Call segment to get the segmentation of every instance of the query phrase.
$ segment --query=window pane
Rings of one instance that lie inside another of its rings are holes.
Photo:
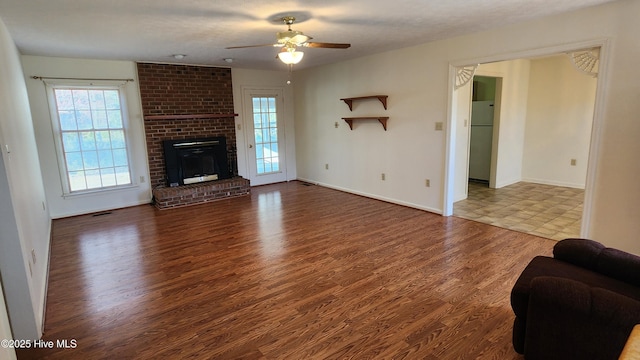
[[[255,113],[259,113],[260,111],[260,98],[253,98],[252,100],[253,108],[253,112]]]
[[[117,150],[113,150],[113,154],[114,164],[116,166],[128,166],[128,164],[127,153],[125,149],[115,149]]]
[[[85,176],[87,187],[87,189],[93,189],[102,187],[102,184],[99,170],[88,170],[86,171],[85,172]]]
[[[96,131],[95,134],[96,148],[99,149],[111,149],[110,132],[108,131]]]
[[[106,109],[121,109],[120,104],[119,95],[117,90],[105,90],[104,93],[105,101],[105,105]]]
[[[260,144],[256,144],[256,157],[258,158],[262,158],[264,157],[263,146],[265,145]]]
[[[110,126],[108,126],[107,115],[105,111],[103,110],[94,110],[90,113],[93,119],[93,128],[96,129],[106,129]]]
[[[128,167],[117,167],[116,169],[115,167],[116,176],[116,180],[118,185],[123,185],[130,184],[131,180],[130,176],[129,169]]]
[[[98,151],[98,157],[100,168],[111,167],[115,166],[114,165],[112,152],[109,150],[101,150],[103,151]]]
[[[78,133],[80,134],[80,139],[81,149],[84,150],[94,150],[96,149],[95,136],[94,132],[86,131]]]
[[[91,117],[91,112],[87,110],[88,111],[76,111],[75,113],[79,130],[85,130],[92,129],[93,127],[93,123]]]
[[[269,129],[267,128],[262,130],[262,141],[266,143],[271,141],[270,138],[269,133]]]
[[[82,152],[84,169],[86,170],[94,169],[98,169],[99,167],[98,156],[96,151],[84,151],[86,152]],[[87,170],[87,175],[89,173]]]
[[[78,133],[74,132],[69,132],[67,133],[63,133],[63,147],[65,152],[78,151],[80,150],[80,144],[78,136]]]
[[[88,91],[86,90],[72,90],[73,100],[74,104],[74,108],[77,110],[88,110],[90,109],[89,104]]]
[[[74,110],[73,98],[71,90],[55,89],[55,95],[57,107],[58,111],[65,110]]]
[[[275,102],[276,98],[275,97],[272,97],[268,98],[268,108],[270,112],[275,113],[276,111],[276,106]]]
[[[70,171],[69,174],[70,191],[76,191],[85,190],[87,189],[85,180],[84,171]]]
[[[110,131],[111,144],[112,148],[116,149],[119,148],[125,148],[125,146],[124,131],[120,130],[114,130]]]
[[[108,110],[107,113],[109,128],[113,129],[116,128],[123,128],[122,117],[120,110]]]
[[[104,94],[102,90],[91,90],[93,91],[89,91],[89,95],[90,105],[91,109],[96,110],[100,110],[105,108],[105,105]]]
[[[115,172],[113,168],[109,168],[107,169],[101,169],[101,178],[102,186],[113,186],[117,185],[116,179]]]
[[[71,110],[73,111],[59,111],[59,113],[58,113],[61,129],[61,130],[65,131],[70,130],[77,130],[77,127],[75,115],[75,111]]]
[[[66,162],[68,171],[72,172],[75,171],[83,170],[84,169],[83,164],[82,153],[80,152],[70,152],[65,154],[66,156]]]

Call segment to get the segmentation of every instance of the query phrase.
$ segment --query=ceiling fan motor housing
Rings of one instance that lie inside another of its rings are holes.
[[[305,43],[311,39],[310,37],[299,31],[291,30],[276,33],[277,41],[280,44],[284,45],[290,43],[296,44],[297,45],[301,45]]]

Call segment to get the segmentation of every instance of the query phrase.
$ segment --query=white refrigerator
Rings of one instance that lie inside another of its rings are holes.
[[[494,101],[472,101],[471,129],[470,150],[469,161],[469,179],[484,181],[488,182],[490,177],[491,155],[493,130],[494,108]]]

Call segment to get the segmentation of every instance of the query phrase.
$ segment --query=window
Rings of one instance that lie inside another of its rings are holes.
[[[278,138],[277,113],[276,108],[276,97],[252,97],[253,106],[254,128],[254,138],[256,146],[256,159],[257,175],[279,171]]]
[[[54,128],[56,132],[56,142],[60,151],[60,167],[66,194],[131,185],[132,181],[125,130],[123,99],[120,88],[116,87],[80,86],[51,86],[55,109]]]

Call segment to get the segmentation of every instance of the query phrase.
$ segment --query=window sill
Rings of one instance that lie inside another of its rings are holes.
[[[101,194],[116,192],[121,191],[125,191],[141,187],[140,185],[135,183],[134,184],[118,186],[111,187],[105,188],[95,189],[80,191],[69,193],[62,193],[62,197],[66,199],[69,198],[75,198],[87,196],[93,196]]]

